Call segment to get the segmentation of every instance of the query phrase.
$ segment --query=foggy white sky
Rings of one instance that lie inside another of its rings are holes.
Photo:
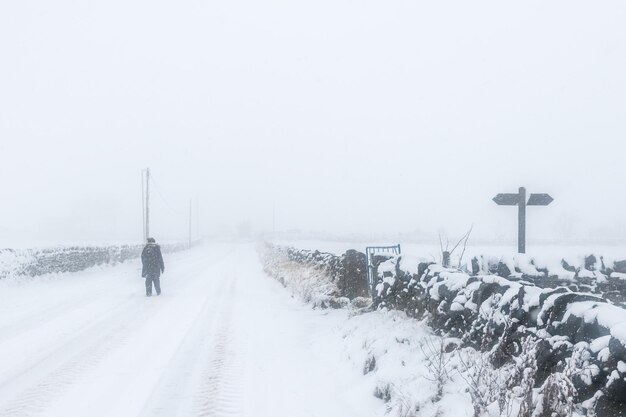
[[[550,192],[556,199],[550,208],[529,208],[529,237],[626,237],[626,162],[626,4],[622,1],[485,1],[331,0],[303,1],[169,1],[109,0],[105,1],[33,0],[0,2],[0,241],[9,247],[12,241],[141,240],[140,169],[149,166],[168,205],[154,195],[153,233],[157,239],[185,238],[188,197],[200,199],[202,232],[235,229],[240,222],[248,220],[255,231],[272,230],[272,201],[276,202],[278,230],[296,229],[364,234],[446,230],[454,236],[474,222],[477,237],[515,237],[515,209],[495,206],[491,199],[497,192],[513,192],[524,184],[530,192]]]

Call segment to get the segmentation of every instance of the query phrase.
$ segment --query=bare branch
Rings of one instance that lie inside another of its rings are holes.
[[[451,256],[458,247],[464,240],[466,241],[469,237],[473,228],[473,223],[471,227],[465,234],[464,234],[454,247],[450,252]]]
[[[468,241],[472,231],[473,231],[473,227],[474,225],[472,222],[472,224],[465,236],[464,244],[463,245],[463,249],[459,258],[458,268],[460,269],[461,267],[463,258],[466,251]]]
[[[440,247],[442,253],[444,251],[443,246],[441,234],[438,235],[439,239]]]

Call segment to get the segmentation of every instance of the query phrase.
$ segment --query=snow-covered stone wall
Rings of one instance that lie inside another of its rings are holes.
[[[97,265],[121,263],[139,257],[144,245],[120,245],[116,246],[83,246],[37,249],[22,249],[18,250],[0,249],[0,279],[11,275],[18,276],[38,276],[50,273],[77,272]],[[184,243],[160,244],[163,253],[168,253],[188,249],[188,244]]]
[[[591,400],[599,415],[626,415],[626,310],[605,299],[597,288],[602,277],[595,275],[589,289],[600,293],[574,291],[568,287],[574,282],[579,290],[583,279],[588,280],[578,271],[573,273],[570,280],[561,284],[561,278],[553,276],[555,288],[539,287],[540,275],[529,281],[530,275],[516,266],[511,274],[520,274],[510,279],[495,275],[471,274],[425,262],[418,262],[398,256],[383,263],[378,267],[375,304],[378,308],[400,310],[412,317],[426,319],[433,328],[449,337],[456,338],[464,345],[470,345],[481,351],[490,351],[498,344],[504,364],[520,350],[522,341],[529,337],[538,340],[537,367],[537,384],[541,384],[551,375],[562,371],[574,353],[582,358],[580,372],[573,375],[572,381],[576,389],[579,403]]]
[[[468,271],[473,275],[496,275],[514,281],[526,283],[543,288],[551,288],[566,287],[572,290],[597,294],[619,305],[626,306],[626,260],[616,260],[593,254],[576,259],[561,259],[555,262],[548,262],[535,259],[526,255],[519,255],[497,258],[489,256],[481,256],[471,259],[471,271]]]
[[[292,287],[297,293],[301,293],[307,302],[312,300],[314,305],[325,307],[340,307],[348,304],[350,300],[360,300],[356,303],[362,303],[361,298],[369,299],[369,292],[366,275],[366,261],[365,254],[351,250],[340,256],[317,251],[303,250],[266,243],[258,248],[267,273],[277,279],[284,285]],[[298,264],[305,268],[297,268]]]
[[[449,342],[456,341],[449,349],[471,349],[484,354],[494,366],[510,369],[520,362],[519,355],[528,355],[527,347],[532,345],[534,399],[536,416],[551,415],[548,408],[542,411],[538,404],[560,383],[574,387],[574,397],[561,402],[576,403],[577,409],[587,416],[626,416],[626,309],[622,308],[626,291],[626,262],[610,260],[597,256],[589,256],[576,260],[563,260],[550,264],[543,264],[525,256],[507,258],[475,257],[466,270],[447,268],[421,258],[397,256],[375,261],[377,280],[374,297],[374,307],[384,310],[397,310],[426,323]],[[336,283],[342,274],[342,260],[348,255],[339,256],[322,252],[267,245],[268,250],[288,263],[305,267],[295,275],[305,276],[311,270],[325,271],[324,283]],[[361,295],[367,292],[364,254],[360,254],[362,261],[351,279],[363,284]],[[270,266],[266,269],[283,282],[294,279],[293,271]],[[308,292],[324,287],[311,281]]]

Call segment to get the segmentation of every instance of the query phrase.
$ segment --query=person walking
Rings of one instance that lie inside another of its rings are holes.
[[[147,238],[147,242],[142,252],[141,257],[143,267],[142,268],[142,276],[146,279],[145,283],[146,291],[146,296],[152,296],[152,287],[153,283],[157,295],[161,295],[160,276],[164,271],[164,264],[160,246],[156,243],[155,239],[150,237],[151,238]]]

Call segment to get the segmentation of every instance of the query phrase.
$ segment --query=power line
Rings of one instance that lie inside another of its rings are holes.
[[[194,199],[189,199],[189,205],[187,213],[174,207],[164,195],[161,191],[161,187],[157,183],[149,168],[141,170],[142,189],[141,187],[142,197],[142,213],[144,240],[151,236],[149,227],[150,217],[150,184],[152,184],[153,188],[165,207],[178,218],[184,218],[188,215],[188,234],[189,244],[191,247],[192,236],[193,214],[192,203]],[[196,226],[199,232],[199,218],[198,214],[199,210],[199,204],[197,199],[196,201]]]
[[[167,208],[175,214],[182,216],[186,216],[186,213],[178,209],[175,209],[163,195],[160,191],[160,187],[156,182],[154,178],[154,175],[151,175],[150,180],[151,180],[155,190],[160,199],[161,199]]]

